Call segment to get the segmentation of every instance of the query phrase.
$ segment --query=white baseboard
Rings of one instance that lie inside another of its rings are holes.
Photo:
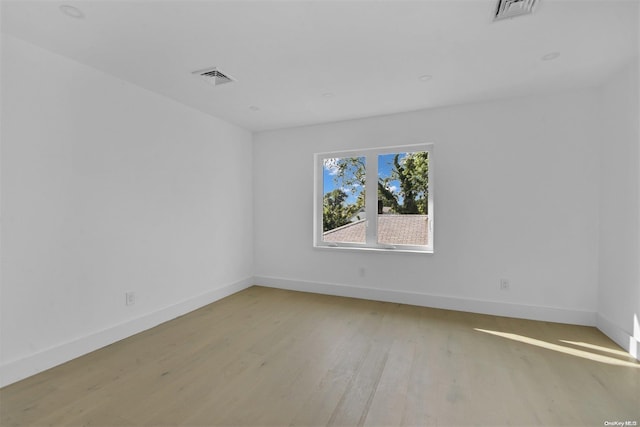
[[[24,358],[8,362],[0,365],[0,388],[81,356],[185,314],[249,287],[253,285],[253,278],[247,278],[240,281],[222,286],[206,293],[177,303],[134,319],[94,333],[41,351]]]
[[[632,356],[640,361],[640,341],[606,317],[599,313],[597,313],[596,327],[620,346]]]
[[[222,286],[217,289],[126,322],[36,353],[27,357],[0,365],[0,387],[8,385],[138,333],[185,314],[254,285],[298,291],[390,302],[493,315],[598,327],[603,332],[627,351],[631,350],[633,337],[599,314],[593,312],[552,307],[536,306],[419,293],[395,290],[387,290],[338,284],[315,282],[262,276],[258,276]],[[637,340],[635,340],[636,349],[640,349]]]
[[[526,305],[428,294],[394,290],[387,290],[338,284],[325,283],[260,276],[256,276],[254,280],[256,285],[283,289],[381,301],[468,312],[518,318],[590,326],[596,326],[596,313],[587,311],[575,310],[552,307]]]

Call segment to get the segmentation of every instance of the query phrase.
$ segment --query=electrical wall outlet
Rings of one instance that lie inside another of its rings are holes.
[[[500,280],[500,290],[507,290],[510,288],[510,284],[508,279],[503,279],[505,278],[501,279]]]
[[[135,303],[135,292],[131,291],[125,293],[125,303],[127,306],[134,305]]]

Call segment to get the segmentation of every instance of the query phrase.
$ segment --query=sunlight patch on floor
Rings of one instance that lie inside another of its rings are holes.
[[[598,351],[605,352],[613,354],[624,357],[629,357],[628,353],[622,350],[618,350],[605,347],[588,343],[565,340],[558,340],[571,345],[579,346]]]
[[[509,339],[531,345],[586,359],[607,364],[635,368],[640,368],[640,364],[622,360],[612,357],[559,345],[536,339],[516,334],[475,328],[473,328],[477,331]]]

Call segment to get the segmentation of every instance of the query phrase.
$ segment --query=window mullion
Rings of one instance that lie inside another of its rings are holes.
[[[366,154],[366,177],[365,188],[366,192],[365,197],[365,208],[367,221],[366,234],[366,242],[367,246],[377,246],[377,227],[378,211],[377,207],[378,203],[377,186],[378,167],[377,160],[377,154],[370,152]]]

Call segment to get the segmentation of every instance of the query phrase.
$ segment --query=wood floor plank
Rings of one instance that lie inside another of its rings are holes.
[[[306,426],[329,425],[339,426],[568,425],[604,425],[604,421],[640,421],[640,364],[595,328],[524,320],[257,287],[252,287],[215,303],[0,390],[0,426],[179,426]]]

